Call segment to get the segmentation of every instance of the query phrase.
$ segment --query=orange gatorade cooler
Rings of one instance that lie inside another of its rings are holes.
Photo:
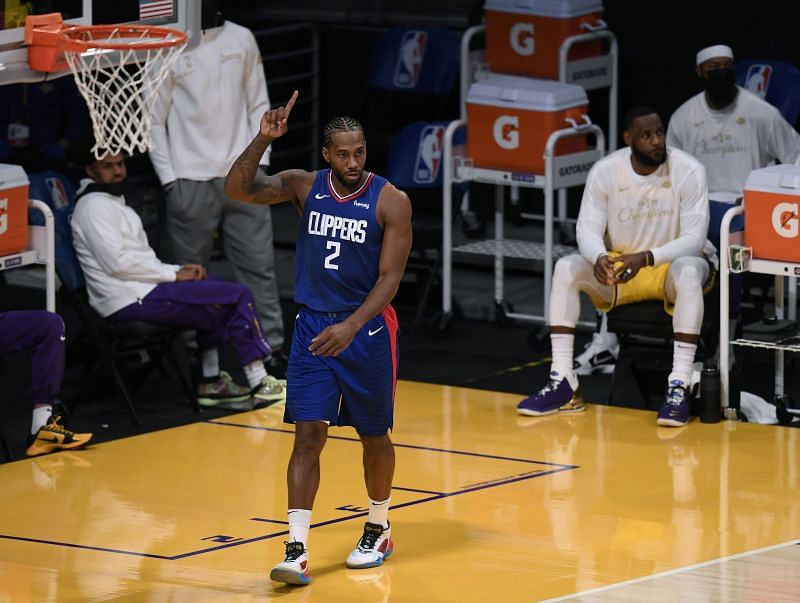
[[[485,0],[486,40],[486,59],[492,72],[516,74],[548,79],[559,79],[559,49],[567,37],[607,28],[601,18],[603,9],[602,2],[595,0]],[[574,60],[602,54],[602,42],[598,40],[574,45],[570,50],[568,60]]]
[[[496,76],[471,84],[467,96],[467,151],[475,166],[544,174],[544,153],[547,140],[552,132],[576,124],[587,123],[588,101],[585,90],[578,85],[512,76]],[[583,151],[587,149],[586,136],[575,136],[558,141],[554,153],[559,155]]]
[[[0,164],[0,255],[7,255],[24,250],[28,243],[28,194],[29,182],[26,174],[22,167],[8,164]]]
[[[752,248],[752,257],[760,259],[778,260],[789,262],[800,262],[800,166],[782,164],[752,171],[746,181],[744,192],[745,245]]]

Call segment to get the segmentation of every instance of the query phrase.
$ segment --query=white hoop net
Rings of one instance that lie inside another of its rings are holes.
[[[81,33],[81,41],[99,45],[83,52],[65,50],[64,54],[78,88],[86,102],[91,116],[95,141],[92,151],[99,160],[105,154],[144,152],[151,146],[150,133],[152,107],[157,97],[158,89],[186,43],[173,43],[184,32],[176,31],[173,38],[163,36],[164,28],[159,28],[162,33],[154,36],[144,27],[132,34],[131,29],[120,26],[108,32],[93,32],[89,29]],[[154,48],[142,48],[136,46],[153,42],[171,44]],[[101,47],[104,42],[118,45],[128,45],[123,49],[110,49]]]

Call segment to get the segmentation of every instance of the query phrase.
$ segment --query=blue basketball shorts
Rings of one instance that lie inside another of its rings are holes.
[[[394,308],[389,306],[360,329],[349,346],[336,357],[312,355],[308,349],[313,339],[329,326],[343,321],[353,312],[319,312],[304,308],[297,314],[287,372],[287,398],[284,419],[288,424],[298,421],[324,421],[336,426],[353,426],[359,435],[370,436],[385,435],[393,426],[393,413],[398,361],[398,323]]]

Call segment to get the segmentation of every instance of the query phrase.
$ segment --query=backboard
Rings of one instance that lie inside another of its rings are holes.
[[[189,38],[188,47],[192,47],[200,38],[201,4],[198,0],[0,0],[0,84],[40,81],[69,74],[68,70],[56,73],[44,73],[31,70],[27,61],[27,50],[23,43],[25,26],[25,17],[29,14],[60,12],[66,24],[81,25],[98,25],[124,23],[133,23],[163,26],[187,31]]]

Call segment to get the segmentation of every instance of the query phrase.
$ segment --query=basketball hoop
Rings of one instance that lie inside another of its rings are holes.
[[[57,19],[44,23],[30,24],[29,62],[33,69],[44,71],[57,71],[65,61],[72,73],[76,84],[87,104],[92,121],[95,144],[92,151],[98,159],[105,154],[144,152],[150,147],[150,131],[152,107],[157,98],[158,90],[176,59],[187,43],[187,33],[171,28],[128,24],[118,25],[62,26],[60,14]],[[36,50],[49,51],[44,57],[37,55]]]

